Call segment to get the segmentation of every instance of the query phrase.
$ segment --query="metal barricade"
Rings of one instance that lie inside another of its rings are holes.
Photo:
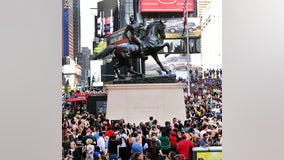
[[[189,160],[187,159],[186,159],[184,155],[182,154],[176,154],[175,159],[177,160],[181,159],[182,160]],[[168,155],[164,154],[162,156],[162,160],[165,160],[167,156]]]
[[[182,154],[176,154],[176,159],[179,160],[179,159],[184,160],[189,160],[187,159],[186,159],[184,155]]]
[[[187,159],[186,159],[184,155],[182,154],[176,154],[176,157],[175,155],[176,160],[180,160],[178,159],[184,160],[189,160]],[[166,154],[163,154],[161,160],[165,160],[167,156]],[[149,160],[144,153],[143,158],[144,156],[144,160]]]
[[[167,156],[168,155],[163,154],[162,157],[162,159],[160,160],[165,160]]]

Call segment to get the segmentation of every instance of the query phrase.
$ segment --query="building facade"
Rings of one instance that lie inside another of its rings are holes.
[[[220,0],[211,0],[211,3],[203,10],[201,22],[202,34],[201,42],[202,44],[202,64],[204,69],[217,68],[221,68],[222,66],[222,1]]]
[[[62,84],[64,85],[68,82],[68,83],[71,88],[72,89],[76,89],[76,86],[80,85],[82,78],[82,67],[76,62],[81,58],[80,53],[81,48],[80,35],[80,0],[64,0],[62,1],[63,5],[62,13],[63,33],[63,43],[62,60],[63,58],[62,65]]]
[[[73,0],[63,0],[63,37],[63,56],[66,57],[68,56],[71,60],[73,60],[75,59],[74,50],[74,33],[73,28],[74,30],[73,23]]]
[[[211,3],[212,0],[197,0],[197,8],[198,6],[197,12],[197,16],[201,18],[203,14],[204,10],[206,10],[207,6]]]
[[[76,56],[79,60],[79,56],[78,58],[77,54],[81,53],[81,31],[80,26],[81,22],[80,13],[80,0],[73,0],[73,27],[74,43],[74,50],[75,58]]]

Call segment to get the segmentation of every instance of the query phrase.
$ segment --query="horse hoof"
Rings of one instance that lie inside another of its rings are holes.
[[[134,78],[143,78],[143,75],[135,75]]]
[[[126,79],[126,77],[120,76],[119,75],[119,79]]]
[[[166,57],[170,55],[170,53],[166,53],[165,56]]]
[[[148,59],[148,57],[142,57],[141,59],[144,61]]]

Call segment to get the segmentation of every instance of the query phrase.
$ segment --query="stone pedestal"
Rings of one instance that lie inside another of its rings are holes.
[[[106,85],[108,92],[106,117],[110,120],[118,120],[122,118],[128,123],[134,123],[138,126],[140,122],[146,123],[145,122],[149,121],[149,117],[152,116],[157,119],[159,124],[164,125],[165,121],[170,121],[171,123],[173,117],[175,117],[183,122],[186,118],[185,106],[184,101],[184,96],[183,87],[186,85],[183,83],[157,83],[153,84],[112,84]]]

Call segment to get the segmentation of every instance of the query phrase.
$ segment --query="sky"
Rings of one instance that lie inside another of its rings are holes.
[[[102,0],[81,0],[81,9],[80,7],[81,13],[81,47],[87,47],[92,50],[92,42],[94,38],[94,16],[95,16],[97,12],[95,9],[90,9],[93,8],[97,8],[97,2],[101,1]]]

